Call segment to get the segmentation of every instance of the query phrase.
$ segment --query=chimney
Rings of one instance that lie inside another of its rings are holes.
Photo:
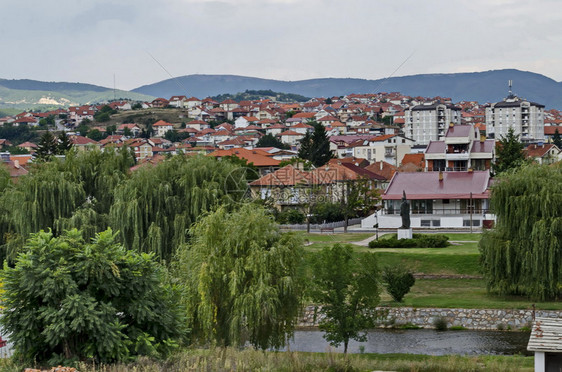
[[[440,170],[439,173],[439,182],[443,182],[443,171]]]
[[[20,167],[20,165],[19,160],[14,160],[13,163],[14,163],[14,167],[17,169],[21,168]]]
[[[383,169],[383,163],[384,162],[380,161],[380,171],[384,170]]]

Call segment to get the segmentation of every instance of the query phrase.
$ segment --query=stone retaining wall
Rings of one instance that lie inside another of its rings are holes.
[[[388,327],[404,325],[408,323],[423,328],[434,328],[434,319],[444,317],[447,321],[448,327],[455,326],[460,326],[470,329],[490,330],[507,329],[511,329],[515,330],[524,327],[529,327],[533,320],[533,310],[478,309],[440,308],[382,307],[377,307],[376,310],[380,312],[382,316],[381,327]],[[305,309],[304,314],[300,319],[299,326],[304,327],[312,327],[317,326],[321,318],[319,314],[315,314],[314,307],[310,306]],[[562,318],[562,311],[535,310],[535,317]]]

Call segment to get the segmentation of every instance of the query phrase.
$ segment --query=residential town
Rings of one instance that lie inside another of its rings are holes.
[[[562,160],[562,153],[555,140],[562,130],[562,113],[554,109],[546,110],[542,104],[528,101],[510,93],[500,102],[482,104],[474,101],[453,102],[447,97],[410,97],[398,93],[352,94],[343,97],[313,98],[306,102],[276,102],[270,99],[237,102],[230,99],[218,102],[211,99],[181,96],[155,99],[151,102],[114,101],[106,104],[88,105],[46,112],[23,112],[15,116],[0,118],[0,125],[15,127],[25,125],[31,128],[65,131],[77,151],[127,147],[133,152],[137,163],[131,171],[147,164],[156,164],[167,156],[201,154],[213,157],[236,156],[256,168],[258,175],[249,185],[252,196],[263,199],[272,198],[278,210],[301,208],[309,203],[307,190],[321,185],[331,203],[343,199],[342,185],[358,179],[368,179],[372,187],[378,189],[383,201],[376,211],[362,221],[362,228],[395,228],[400,225],[397,204],[404,190],[413,204],[412,226],[430,228],[461,228],[491,226],[495,217],[489,214],[489,188],[493,181],[491,168],[495,161],[497,141],[511,128],[525,146],[525,155],[541,165]],[[314,123],[321,124],[330,142],[330,149],[333,159],[317,169],[305,169],[290,160],[297,158],[303,138],[314,131]],[[11,143],[9,139],[0,139],[3,163],[15,178],[26,173],[33,161],[39,144],[30,142]],[[117,116],[122,122],[109,125],[106,120]],[[155,120],[164,112],[174,120]],[[146,113],[150,119],[135,119],[139,113]],[[109,114],[102,121],[99,114],[103,112]],[[273,139],[274,143],[262,144],[265,139]],[[6,150],[19,149],[12,154]],[[45,124],[47,117],[52,125]]]

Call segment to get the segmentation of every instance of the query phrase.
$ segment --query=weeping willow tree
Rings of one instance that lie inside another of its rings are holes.
[[[119,149],[107,149],[103,152],[96,150],[92,150],[85,152],[68,152],[65,161],[58,163],[59,170],[70,174],[73,182],[81,184],[86,197],[84,202],[70,217],[62,217],[56,220],[53,227],[56,232],[60,232],[74,228],[81,229],[84,238],[91,239],[98,233],[107,229],[109,225],[109,212],[114,200],[114,192],[118,185],[129,177],[129,168],[134,164],[134,159],[130,151],[126,146]]]
[[[6,241],[9,237],[10,229],[9,212],[6,208],[3,199],[7,193],[7,189],[11,186],[10,175],[7,169],[0,163],[0,248],[6,244]],[[6,257],[5,250],[0,250],[0,261],[3,261]]]
[[[231,204],[237,202],[240,198],[239,190],[245,190],[247,186],[244,178],[236,176],[238,167],[229,162],[201,156],[190,158],[176,156],[155,166],[146,166],[134,172],[130,179],[119,186],[115,194],[115,201],[110,212],[111,226],[120,232],[121,240],[127,248],[143,252],[154,252],[162,259],[167,260],[171,257],[176,247],[186,242],[189,228],[201,214],[221,204]]]
[[[503,175],[492,189],[491,204],[497,218],[497,223],[494,229],[485,233],[480,242],[481,262],[487,283],[488,290],[502,294],[514,294],[525,295],[534,299],[543,300],[559,298],[562,281],[562,167],[559,163],[552,166],[541,166],[531,165],[522,167],[518,171]]]
[[[179,250],[177,255],[175,275],[184,285],[184,295],[194,337],[205,343],[212,342],[219,346],[242,346],[247,342],[262,349],[282,347],[293,331],[300,306],[303,282],[300,272],[303,249],[301,240],[293,234],[280,234],[277,225],[262,207],[246,204],[236,211],[229,212],[223,207],[199,220],[191,229],[192,237],[190,245]]]
[[[65,159],[56,159],[50,162],[39,163],[31,167],[29,174],[19,178],[17,183],[5,190],[0,199],[0,210],[7,211],[0,221],[1,225],[0,230],[4,231],[2,244],[8,258],[12,259],[31,233],[51,229],[56,236],[67,230],[74,228],[83,229],[85,239],[93,238],[95,234],[108,228],[108,215],[113,199],[113,191],[127,176],[129,167],[132,163],[132,156],[125,149],[117,152],[110,151],[106,152],[92,151],[80,153],[69,151]]]

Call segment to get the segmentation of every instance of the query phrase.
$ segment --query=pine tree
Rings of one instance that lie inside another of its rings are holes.
[[[57,140],[55,136],[51,132],[47,131],[41,137],[36,154],[38,159],[43,161],[47,161],[51,159],[53,155],[58,154],[57,146]]]
[[[314,127],[314,130],[311,135],[308,131],[301,140],[298,154],[299,158],[310,161],[314,166],[319,167],[327,163],[333,156],[333,155],[330,149],[330,142],[324,127],[321,123],[313,122],[308,123]]]
[[[562,149],[562,138],[559,132],[558,127],[555,131],[555,132],[552,139],[554,144],[560,149]]]
[[[310,156],[312,145],[312,138],[311,133],[307,131],[304,136],[300,141],[300,146],[298,152],[298,158],[302,159],[307,160],[311,157]]]
[[[309,159],[317,168],[327,163],[333,156],[333,155],[330,149],[330,142],[324,127],[322,124],[315,122],[311,123],[314,127],[314,131],[312,135],[311,144],[312,144]]]
[[[63,155],[69,150],[73,147],[73,145],[66,133],[66,132],[62,131],[59,135],[58,137],[57,154],[62,155]]]
[[[496,161],[493,167],[495,173],[498,174],[520,166],[525,162],[525,156],[523,151],[524,145],[519,140],[519,136],[515,134],[514,129],[510,127],[506,136],[501,136],[501,137],[496,146]]]

